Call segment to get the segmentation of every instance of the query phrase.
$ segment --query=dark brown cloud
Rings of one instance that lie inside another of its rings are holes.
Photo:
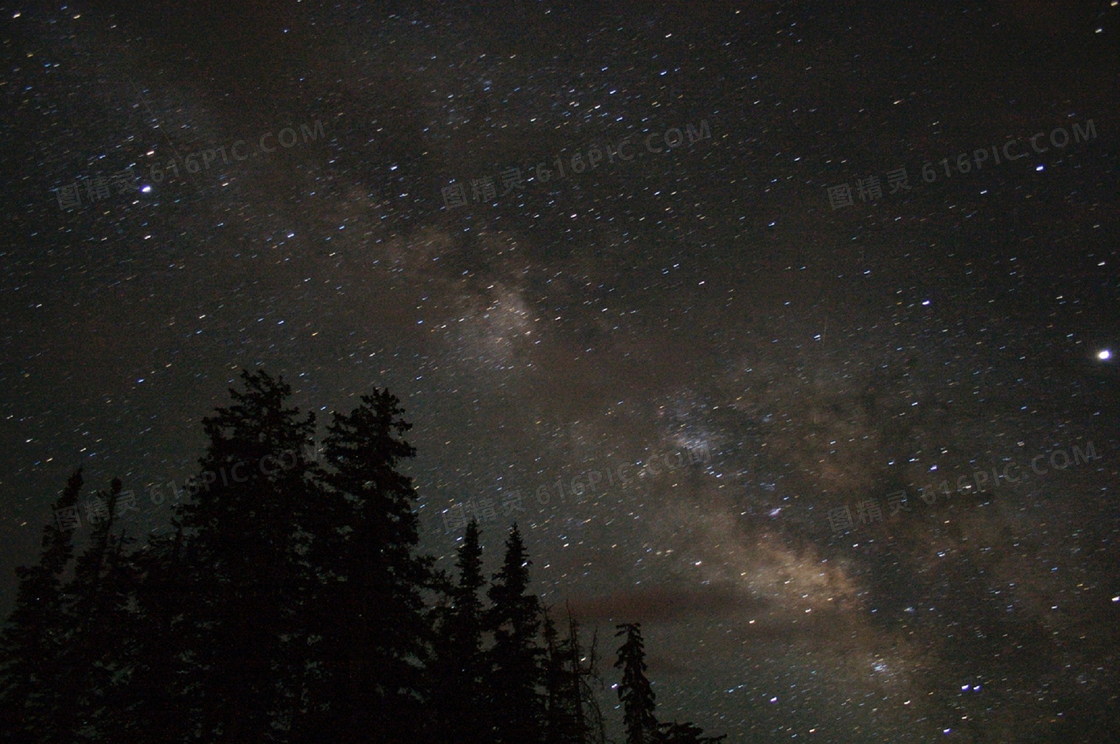
[[[697,616],[708,618],[736,613],[751,609],[760,610],[766,605],[761,600],[747,596],[728,586],[704,586],[695,588],[665,585],[641,587],[604,595],[573,599],[570,603],[572,613],[585,622],[632,622],[649,623],[682,621]]]

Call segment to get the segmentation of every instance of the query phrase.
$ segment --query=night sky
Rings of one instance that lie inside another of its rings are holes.
[[[424,548],[450,570],[460,517],[477,513],[491,564],[513,519],[522,525],[542,599],[600,628],[601,655],[613,662],[615,622],[642,622],[660,716],[689,719],[733,742],[1076,741],[1119,704],[1120,404],[1120,7],[1110,0],[953,2],[434,3],[376,2],[10,3],[0,5],[4,241],[0,245],[0,609],[10,609],[15,565],[35,561],[40,530],[68,473],[80,463],[95,488],[117,475],[138,495],[126,522],[134,537],[168,530],[169,509],[147,491],[193,474],[204,443],[200,419],[226,400],[241,367],[282,374],[322,423],[376,385],[398,394],[411,421]]]

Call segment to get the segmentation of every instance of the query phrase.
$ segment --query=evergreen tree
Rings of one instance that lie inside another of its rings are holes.
[[[311,538],[307,527],[316,508],[313,464],[305,456],[314,432],[314,416],[286,406],[291,387],[263,372],[242,372],[243,391],[231,389],[233,405],[219,408],[202,422],[209,441],[201,463],[198,492],[177,511],[188,541],[186,582],[191,596],[191,619],[183,628],[187,645],[187,686],[201,717],[195,728],[202,741],[237,744],[280,740],[293,695],[293,679],[299,679],[306,642],[302,612],[306,607],[307,568],[303,558]]]
[[[186,563],[183,529],[177,525],[173,535],[155,537],[127,560],[123,578],[130,586],[135,608],[118,630],[126,639],[127,674],[116,697],[111,716],[113,738],[140,744],[169,744],[191,739],[198,713],[196,700],[199,690],[191,667],[194,618]]]
[[[482,552],[477,521],[472,519],[467,526],[457,554],[458,581],[449,591],[449,605],[439,615],[435,655],[430,667],[440,737],[444,740],[473,744],[487,741],[489,726],[487,715],[489,707],[483,693],[483,687],[486,677],[482,644],[483,611],[480,592],[485,582],[482,571]]]
[[[126,671],[125,637],[121,633],[128,613],[129,591],[123,579],[122,564],[125,539],[114,534],[116,523],[116,506],[122,490],[121,480],[113,479],[109,491],[97,493],[86,505],[93,527],[87,548],[76,560],[73,577],[63,591],[64,604],[63,613],[68,630],[67,642],[63,654],[62,674],[56,681],[56,688],[65,699],[65,706],[54,714],[66,742],[104,740],[102,736],[111,735],[111,705],[115,702],[122,677]]]
[[[654,714],[655,708],[655,695],[646,676],[644,644],[638,622],[617,625],[616,637],[624,636],[625,640],[619,649],[615,668],[622,668],[622,680],[618,689],[618,696],[623,706],[625,727],[627,732],[627,744],[650,744],[657,730],[657,722]]]
[[[59,730],[54,714],[60,709],[62,692],[57,683],[63,672],[63,658],[68,630],[66,626],[62,593],[62,577],[73,559],[73,534],[76,524],[69,519],[77,513],[77,501],[83,482],[80,467],[70,477],[60,496],[53,505],[54,519],[43,528],[40,560],[37,566],[17,568],[19,582],[14,607],[0,639],[0,727],[14,744],[60,740],[66,733]]]
[[[314,620],[323,670],[318,690],[330,692],[328,718],[342,741],[363,741],[372,735],[385,744],[412,744],[425,721],[424,704],[429,696],[420,663],[427,655],[431,641],[422,593],[433,584],[432,559],[415,554],[419,539],[416,494],[410,478],[397,470],[402,461],[415,455],[415,449],[401,438],[412,426],[401,418],[400,400],[386,391],[377,390],[360,398],[360,405],[347,415],[334,414],[324,446],[326,500],[315,530],[325,538],[309,553],[322,576],[321,602],[315,604],[327,612]]]
[[[93,528],[87,547],[75,561],[73,539],[82,472],[75,472],[55,504],[56,523],[44,527],[39,565],[20,569],[15,609],[0,636],[0,723],[4,740],[22,744],[69,744],[117,738],[139,744],[377,742],[383,744],[454,742],[479,744],[603,744],[605,736],[595,693],[595,643],[585,652],[573,617],[563,638],[529,589],[529,558],[516,524],[510,530],[501,567],[491,580],[485,611],[479,597],[484,582],[478,525],[469,524],[457,557],[457,583],[435,574],[431,559],[417,554],[418,530],[413,483],[397,469],[415,450],[401,438],[409,429],[397,399],[383,390],[364,397],[349,415],[334,414],[324,445],[325,467],[307,457],[315,418],[287,405],[291,389],[263,372],[245,373],[231,404],[202,421],[209,440],[196,493],[175,511],[175,531],[128,554],[116,520],[119,480],[103,493],[105,519]],[[657,725],[639,625],[618,625],[623,641],[617,662],[628,744],[693,744],[715,741],[690,722]],[[430,608],[424,601],[433,588],[443,590],[444,606]]]
[[[544,702],[538,688],[541,678],[541,651],[537,644],[539,629],[539,604],[536,597],[527,593],[529,581],[529,560],[519,531],[515,523],[511,528],[502,567],[494,577],[488,593],[491,604],[486,627],[493,633],[493,646],[489,653],[489,686],[492,697],[492,741],[496,744],[538,744],[543,738]]]

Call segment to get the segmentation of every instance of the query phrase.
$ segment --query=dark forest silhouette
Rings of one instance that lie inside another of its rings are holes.
[[[335,413],[316,451],[314,415],[289,406],[290,386],[259,371],[242,373],[242,390],[231,390],[232,402],[203,420],[208,443],[190,499],[174,508],[172,533],[138,544],[122,533],[116,511],[123,487],[118,479],[96,495],[105,512],[83,546],[75,546],[75,525],[56,516],[75,510],[84,485],[81,470],[73,473],[54,505],[56,520],[44,527],[39,564],[18,569],[19,587],[14,608],[0,638],[0,739],[17,744],[247,742],[422,744],[604,744],[608,741],[597,695],[604,687],[597,670],[596,641],[583,645],[577,620],[566,616],[563,629],[529,589],[531,563],[516,524],[509,531],[500,570],[486,582],[477,523],[469,523],[458,551],[455,578],[435,570],[433,558],[419,554],[414,485],[397,467],[416,452],[403,438],[409,429],[398,399],[382,389],[365,396],[350,414]],[[715,742],[690,723],[658,723],[638,624],[619,625],[620,698],[629,744]]]

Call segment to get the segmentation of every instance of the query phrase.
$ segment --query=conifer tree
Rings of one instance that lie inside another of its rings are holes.
[[[128,671],[114,702],[111,718],[113,738],[140,744],[169,744],[188,740],[198,718],[197,695],[200,691],[193,675],[191,638],[195,621],[185,558],[185,544],[182,527],[177,525],[174,534],[155,537],[128,558],[122,579],[130,587],[136,608],[117,631],[127,638],[126,656]]]
[[[415,449],[402,438],[412,425],[403,420],[400,401],[387,391],[377,390],[360,398],[360,405],[348,414],[334,414],[324,446],[326,500],[323,513],[330,523],[316,527],[319,534],[330,534],[310,556],[328,579],[319,605],[330,613],[318,618],[327,689],[331,689],[330,718],[343,741],[361,741],[372,735],[385,744],[412,744],[425,719],[424,704],[429,695],[420,663],[428,654],[431,641],[422,593],[433,584],[432,559],[415,553],[419,539],[415,491],[411,479],[397,469],[403,461],[415,456]]]
[[[73,538],[82,471],[74,472],[55,504],[56,522],[44,528],[39,565],[21,568],[15,607],[0,638],[0,738],[19,744],[70,744],[118,739],[139,744],[376,742],[380,744],[603,744],[605,736],[595,693],[595,643],[585,652],[572,615],[564,638],[529,590],[529,559],[517,525],[511,527],[502,562],[487,591],[488,607],[482,608],[482,552],[477,522],[469,524],[457,557],[458,580],[454,584],[434,571],[431,558],[417,554],[418,525],[412,481],[398,469],[416,451],[402,438],[409,429],[397,399],[383,390],[363,397],[351,414],[334,414],[323,447],[324,465],[309,460],[315,418],[289,406],[290,387],[264,372],[242,373],[243,389],[230,391],[234,402],[202,421],[209,440],[195,494],[174,512],[174,532],[127,553],[114,508],[123,494],[118,480],[104,494],[104,516],[76,561]],[[618,625],[623,641],[615,666],[624,672],[619,690],[629,744],[696,744],[715,741],[691,723],[657,724],[639,625]],[[437,588],[447,600],[433,609],[425,601]]]
[[[63,658],[68,631],[65,620],[62,587],[63,576],[73,559],[73,535],[76,524],[69,519],[77,513],[77,500],[83,483],[82,472],[80,467],[70,476],[64,489],[53,505],[54,518],[43,528],[40,559],[38,565],[16,569],[19,582],[14,607],[0,639],[0,729],[6,732],[13,744],[60,740],[65,733],[59,731],[54,713],[59,710],[61,692],[57,683],[63,672]]]
[[[472,519],[467,526],[457,554],[458,581],[448,590],[449,604],[438,616],[435,654],[429,669],[433,683],[433,698],[438,712],[437,721],[442,739],[470,744],[487,741],[489,707],[482,690],[486,677],[482,644],[483,609],[480,594],[485,582],[482,571],[482,552],[477,521]]]
[[[110,705],[115,699],[126,664],[125,638],[121,631],[126,624],[128,598],[128,588],[122,580],[124,537],[113,534],[116,523],[116,506],[121,494],[122,482],[114,478],[108,491],[98,492],[85,504],[93,526],[87,547],[76,560],[72,579],[63,590],[63,614],[67,627],[67,640],[63,654],[62,673],[54,684],[66,703],[54,715],[66,741],[98,741],[110,733]]]
[[[496,744],[540,744],[543,735],[544,702],[538,688],[541,681],[541,650],[537,643],[539,628],[539,604],[536,596],[528,594],[530,561],[516,523],[510,530],[502,567],[494,577],[488,595],[491,603],[487,625],[493,636],[493,646],[489,653],[489,674],[492,699],[492,741]]]
[[[650,744],[657,730],[657,722],[654,714],[655,708],[655,695],[646,676],[646,669],[644,643],[638,622],[617,625],[616,637],[625,637],[623,644],[619,649],[615,668],[622,669],[622,679],[618,689],[618,696],[623,706],[624,722],[627,733],[627,744]]]
[[[311,537],[307,527],[316,508],[313,464],[305,456],[314,432],[314,416],[286,406],[291,387],[263,372],[242,372],[243,391],[231,389],[233,404],[202,420],[209,442],[201,460],[198,492],[177,511],[188,541],[187,565],[192,621],[184,625],[189,659],[187,682],[202,715],[196,726],[203,741],[235,743],[276,740],[293,693],[290,687],[298,676],[306,644],[300,612],[308,606],[302,591],[307,585],[303,557]]]

